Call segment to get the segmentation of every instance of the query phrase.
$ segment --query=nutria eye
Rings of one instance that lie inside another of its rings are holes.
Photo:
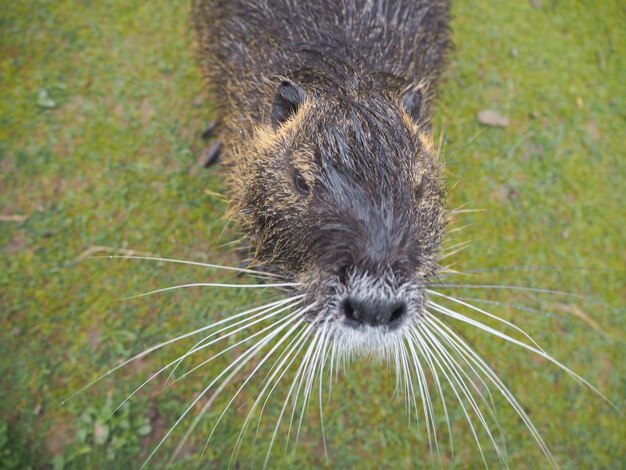
[[[298,170],[294,170],[293,175],[293,180],[294,186],[297,192],[302,195],[307,195],[309,192],[309,187],[304,178]]]

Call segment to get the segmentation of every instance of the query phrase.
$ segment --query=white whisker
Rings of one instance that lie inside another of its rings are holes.
[[[428,384],[422,367],[412,341],[407,342],[418,381],[427,433],[428,437],[431,459],[433,455],[433,443],[439,459],[441,463],[441,459],[436,432],[436,427],[430,394],[428,390]]]
[[[262,309],[272,306],[280,306],[302,296],[294,296],[286,299],[282,299],[262,306],[253,308],[243,312],[231,316],[208,325],[163,342],[159,343],[128,359],[99,376],[77,391],[72,394],[69,398],[61,402],[61,405],[77,396],[108,376],[127,365],[171,344],[196,335],[203,332],[220,325]]]
[[[471,349],[462,339],[440,320],[433,316],[429,322],[433,329],[461,354],[466,357],[476,365],[496,387],[501,394],[508,402],[522,420],[528,429],[553,468],[559,468],[552,454],[542,438],[540,434],[522,407],[510,391],[493,371],[476,352]]]
[[[142,470],[149,462],[163,444],[196,404],[201,400],[215,383],[230,370],[236,367],[238,372],[250,360],[255,356],[257,352],[265,346],[280,330],[277,331],[260,340],[227,366],[221,373],[214,378],[208,386],[201,391],[171,427],[144,461],[140,468]],[[195,427],[195,423],[200,420],[196,419],[191,425]]]
[[[329,362],[329,366],[328,397],[327,406],[330,406],[332,394],[332,387],[334,378],[333,374],[335,366],[336,354],[336,347],[335,343],[331,341],[330,348],[330,354],[331,354]]]
[[[296,316],[301,314],[303,310],[297,310],[281,318],[275,322],[265,327],[259,331],[248,336],[207,359],[194,367],[175,380],[172,384],[179,382],[189,375],[228,351],[264,333],[282,323],[291,321]],[[191,351],[185,355],[185,357],[209,346],[219,341],[227,338],[253,325],[266,320],[266,319],[274,316],[289,308],[293,307],[296,304],[292,304],[287,307],[241,327],[234,331],[222,336]]]
[[[130,394],[116,407],[107,419],[107,420],[146,385],[166,370],[174,365],[179,363],[185,358],[220,341],[225,339],[247,328],[253,324],[263,320],[263,319],[241,327],[197,348],[191,350],[175,360],[166,365],[153,374]],[[175,383],[181,380],[191,372],[220,356],[239,345],[244,343],[273,327],[283,322],[287,319],[294,317],[299,312],[296,311],[279,320],[261,331],[246,338],[224,349],[218,353],[212,356],[201,364],[174,381]],[[274,316],[292,307],[296,304],[291,304],[278,311],[264,317],[264,319]]]
[[[431,332],[425,325],[420,325],[420,329],[429,343],[439,351],[440,357],[446,359],[446,363],[450,365],[449,370],[453,375],[460,386],[463,393],[466,397],[472,409],[479,419],[497,453],[502,464],[506,467],[508,467],[506,454],[501,447],[495,440],[493,433],[471,391],[466,384],[465,379],[487,407],[499,431],[501,430],[498,420],[493,409],[493,401],[487,402],[482,392],[467,373],[444,346]],[[487,391],[490,397],[492,397],[487,386],[475,369],[470,365],[471,370]]]
[[[269,460],[272,448],[276,438],[281,421],[291,397],[293,391],[303,368],[308,363],[310,355],[316,341],[319,336],[319,329],[313,339],[309,344],[309,346],[295,375],[291,385],[288,391],[279,415],[267,450],[263,468],[267,467]],[[287,436],[287,442],[288,442],[291,429],[291,421],[289,427],[289,432]],[[293,414],[291,420],[293,420]]]
[[[266,406],[273,392],[289,369],[306,343],[304,342],[314,325],[310,324],[294,337],[284,351],[274,364],[263,382],[264,386],[252,406],[241,429],[230,460],[230,463],[236,455],[240,446],[241,440],[254,411],[267,392],[259,413],[256,431],[258,435],[260,423]],[[271,386],[269,392],[266,390]],[[289,361],[286,366],[284,364]],[[280,372],[280,376],[276,377]]]
[[[545,352],[533,338],[525,331],[516,325],[510,322],[488,312],[482,309],[463,301],[453,297],[445,295],[429,289],[427,289],[427,293],[434,295],[444,298],[456,303],[464,306],[480,313],[484,315],[508,326],[512,328],[520,333],[525,337],[538,349]],[[440,307],[439,305],[432,301],[427,302],[432,305]]]
[[[486,459],[479,438],[468,411],[455,385],[455,382],[460,388],[464,395],[467,399],[467,393],[449,364],[449,360],[443,355],[440,348],[428,341],[432,347],[428,349],[434,362],[450,385],[453,392],[462,410],[478,448],[481,457],[486,467],[488,467]],[[452,374],[452,378],[448,373]]]
[[[204,446],[201,457],[205,454],[207,448],[219,424],[230,407],[236,398],[247,384],[261,367],[272,355],[289,336],[306,320],[300,318],[277,342],[256,366],[248,376],[229,401],[218,418]],[[308,310],[312,307],[309,306],[298,312],[300,317]],[[276,334],[288,326],[291,322],[286,324],[278,330],[277,329]]]
[[[475,289],[514,290],[523,291],[546,294],[550,294],[567,296],[584,300],[589,300],[583,296],[578,294],[556,290],[512,285],[468,284],[446,283],[429,283],[428,287],[450,288],[455,289]]]
[[[165,385],[167,385],[175,371],[184,359],[198,351],[207,347],[221,340],[229,337],[256,324],[261,323],[299,304],[302,300],[298,300],[285,306],[279,305],[247,317],[235,323],[229,325],[207,336],[198,342],[176,361],[178,362],[168,378]],[[217,339],[207,342],[211,338],[223,332],[243,324],[244,325]],[[177,382],[209,361],[208,360],[189,371],[174,381]],[[295,315],[295,312],[289,315]]]
[[[425,359],[435,381],[436,386],[443,409],[447,427],[450,443],[451,455],[454,455],[454,448],[453,437],[451,429],[449,414],[443,392],[436,369],[433,363],[427,346],[416,328],[414,328],[408,331],[414,341],[417,348]]]
[[[298,443],[304,416],[308,410],[309,401],[315,376],[315,371],[319,363],[319,358],[323,346],[326,340],[326,336],[328,333],[327,321],[319,328],[323,331],[320,340],[317,345],[311,364],[307,371],[307,378],[303,396],[302,410],[299,421],[295,442]]]
[[[229,376],[222,381],[222,382],[203,406],[203,407],[194,420],[177,446],[177,447],[169,462],[173,462],[182,449],[200,420],[212,405],[216,399],[226,387],[245,365],[245,364],[233,370]]]
[[[471,245],[473,241],[465,241],[446,247],[445,252],[441,253],[441,254],[438,258],[438,262],[440,262],[447,258],[455,255],[459,253]]]
[[[407,388],[406,393],[408,402],[407,402],[409,425],[410,425],[410,406],[412,403],[415,416],[416,426],[419,433],[420,427],[419,413],[417,403],[417,399],[413,383],[413,379],[411,373],[411,369],[409,365],[409,361],[408,352],[405,346],[402,350],[402,364],[403,368],[404,376],[405,387]],[[406,341],[409,341],[408,337]]]
[[[147,292],[126,297],[122,300],[129,300],[143,297],[159,293],[161,293],[179,289],[201,287],[233,288],[243,288],[262,289],[284,287],[295,287],[301,284],[297,283],[287,283],[265,284],[234,284],[212,283],[190,283],[186,284],[182,284],[154,290]]]
[[[160,257],[149,256],[113,255],[109,255],[105,256],[93,256],[89,258],[127,259],[156,261],[161,262],[165,262],[203,267],[213,269],[225,270],[258,275],[262,276],[279,277],[276,274],[253,270],[245,268],[240,268],[193,261],[182,260]]]
[[[325,366],[328,354],[328,351],[330,342],[330,338],[326,336],[326,340],[323,347],[323,355],[319,363],[319,387],[318,391],[319,397],[319,403],[320,421],[322,437],[323,444],[326,461],[328,461],[328,451],[326,439],[326,434],[324,422],[322,390],[323,390],[323,370]]]
[[[538,313],[546,317],[554,317],[555,313],[551,312],[547,312],[539,309],[517,304],[492,300],[484,299],[476,297],[456,296],[455,299],[470,302],[474,302],[481,303],[489,305],[494,305],[499,307],[503,307],[512,308],[521,311],[529,313]]]
[[[465,270],[465,273],[481,273],[507,271],[519,271],[523,272],[532,271],[582,271],[598,272],[619,273],[625,272],[625,269],[602,268],[597,268],[577,266],[540,265],[521,265],[517,266],[500,266]]]
[[[618,407],[614,404],[592,384],[542,350],[529,345],[484,324],[442,306],[437,306],[433,305],[433,308],[440,313],[476,327],[484,331],[502,339],[532,352],[554,364],[564,371],[574,379],[584,384],[595,393],[609,404],[617,411],[622,414]]]

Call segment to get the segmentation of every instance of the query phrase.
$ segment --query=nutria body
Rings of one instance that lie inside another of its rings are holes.
[[[429,126],[429,104],[441,72],[448,43],[448,2],[444,0],[401,1],[359,0],[297,2],[284,0],[242,1],[195,0],[193,14],[203,68],[218,110],[225,162],[229,167],[228,185],[233,217],[239,224],[252,247],[254,264],[267,266],[286,279],[300,283],[298,290],[306,295],[309,319],[337,323],[336,341],[364,346],[387,345],[386,334],[420,315],[425,301],[424,280],[437,273],[437,253],[446,221],[441,162],[431,142]]]

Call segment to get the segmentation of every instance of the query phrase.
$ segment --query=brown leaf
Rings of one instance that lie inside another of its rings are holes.
[[[24,215],[20,215],[14,214],[16,215],[0,215],[0,222],[14,222],[19,223],[23,222],[28,219],[28,216]]]
[[[496,127],[506,127],[509,125],[509,121],[508,117],[502,115],[498,112],[494,110],[483,110],[478,113],[478,121],[482,124],[489,126]]]

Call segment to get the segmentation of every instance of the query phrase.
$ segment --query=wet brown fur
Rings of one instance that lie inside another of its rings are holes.
[[[444,0],[314,0],[307,2],[280,0],[194,0],[192,17],[197,35],[198,55],[219,113],[221,136],[224,145],[232,216],[249,240],[255,264],[270,266],[287,278],[307,283],[309,290],[323,289],[325,280],[333,276],[340,280],[346,269],[357,266],[360,271],[373,273],[391,269],[399,278],[420,279],[437,274],[437,254],[446,222],[445,196],[441,165],[430,134],[429,108],[448,46],[448,2]],[[281,83],[291,83],[305,95],[294,114],[278,125],[272,124],[272,104]],[[309,188],[308,194],[299,194],[294,187],[294,175],[299,172]],[[418,110],[412,109],[406,96],[419,100]]]

